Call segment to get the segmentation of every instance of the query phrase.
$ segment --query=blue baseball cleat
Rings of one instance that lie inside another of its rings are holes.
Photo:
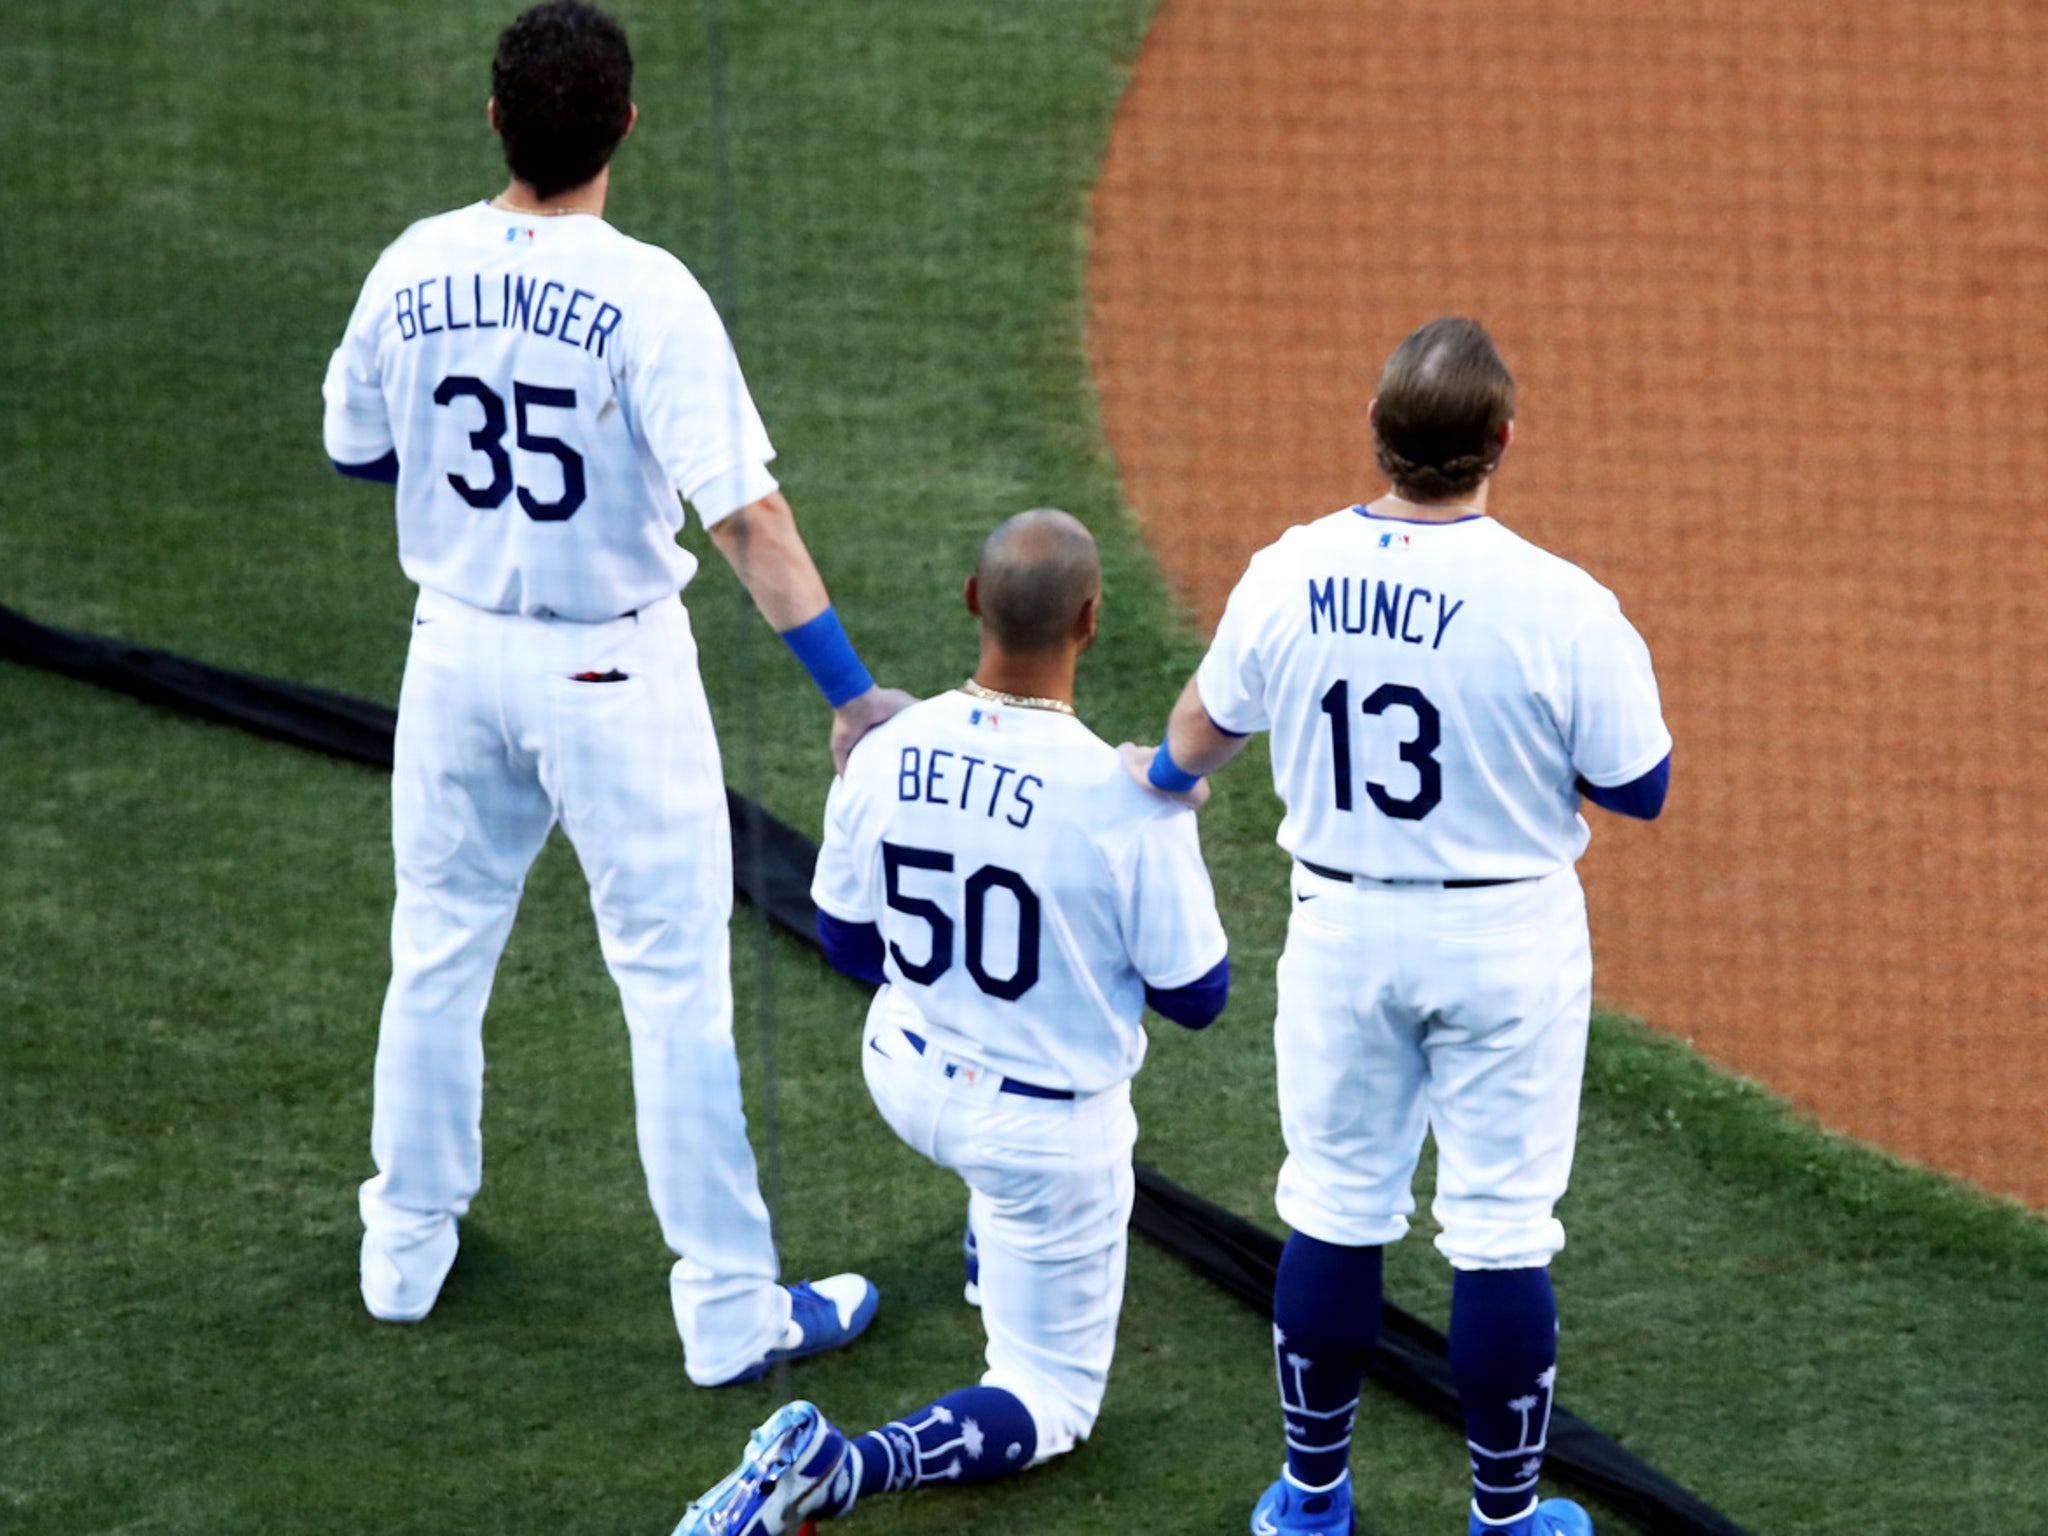
[[[872,1321],[880,1299],[876,1287],[863,1276],[846,1272],[816,1281],[801,1281],[789,1287],[792,1305],[791,1319],[782,1344],[766,1353],[755,1365],[720,1384],[727,1385],[759,1379],[774,1365],[840,1347],[860,1335]]]
[[[781,1407],[753,1433],[737,1468],[690,1506],[672,1536],[781,1536],[811,1517],[846,1508],[852,1497],[853,1468],[845,1436],[810,1402],[795,1401]]]
[[[1593,1536],[1593,1524],[1587,1511],[1573,1501],[1559,1498],[1542,1501],[1519,1520],[1505,1526],[1484,1524],[1475,1510],[1468,1519],[1468,1536]]]
[[[963,1295],[968,1305],[978,1308],[981,1304],[979,1277],[980,1270],[977,1240],[970,1224],[965,1230],[962,1248],[966,1278]]]
[[[1303,1532],[1310,1536],[1350,1536],[1356,1529],[1348,1472],[1333,1488],[1314,1491],[1301,1489],[1284,1473],[1260,1497],[1251,1516],[1250,1529],[1252,1536],[1292,1536]]]

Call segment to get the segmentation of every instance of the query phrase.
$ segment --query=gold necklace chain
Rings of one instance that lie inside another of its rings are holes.
[[[1014,695],[985,687],[971,677],[959,686],[961,691],[981,700],[1013,706],[1047,710],[1074,716],[1076,712],[1071,704],[1058,698]]]

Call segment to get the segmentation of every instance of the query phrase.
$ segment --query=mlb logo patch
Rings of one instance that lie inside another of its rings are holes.
[[[1410,547],[1410,536],[1402,532],[1386,531],[1379,534],[1378,547],[1384,550],[1403,549]]]
[[[999,716],[994,712],[976,708],[970,712],[970,725],[984,725],[992,730],[999,727]]]
[[[506,235],[506,243],[515,243],[522,233],[529,242],[533,241],[537,238],[535,229],[531,227],[522,228],[507,228]]]

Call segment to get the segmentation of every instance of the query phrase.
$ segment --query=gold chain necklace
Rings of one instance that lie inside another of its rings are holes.
[[[1012,706],[1047,710],[1074,716],[1076,712],[1070,703],[1056,698],[1015,695],[988,688],[971,677],[960,685],[960,690],[978,699]]]

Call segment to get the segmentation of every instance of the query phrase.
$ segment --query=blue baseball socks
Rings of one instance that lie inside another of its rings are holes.
[[[973,1386],[959,1389],[910,1414],[848,1441],[857,1476],[844,1500],[815,1512],[820,1518],[839,1519],[870,1494],[899,1491],[934,1483],[975,1484],[1011,1474],[1029,1466],[1036,1451],[1036,1426],[1020,1398],[1000,1388]]]
[[[1288,1445],[1287,1476],[1296,1487],[1311,1492],[1331,1488],[1346,1475],[1353,1426],[1365,1365],[1379,1335],[1382,1311],[1382,1248],[1342,1247],[1296,1232],[1288,1239],[1277,1271],[1273,1308],[1275,1360]]]
[[[1556,1373],[1558,1323],[1555,1298],[1547,1268],[1455,1272],[1449,1338],[1450,1361],[1458,1387],[1471,1456],[1475,1511],[1484,1526],[1510,1525],[1533,1510],[1546,1441]]]

